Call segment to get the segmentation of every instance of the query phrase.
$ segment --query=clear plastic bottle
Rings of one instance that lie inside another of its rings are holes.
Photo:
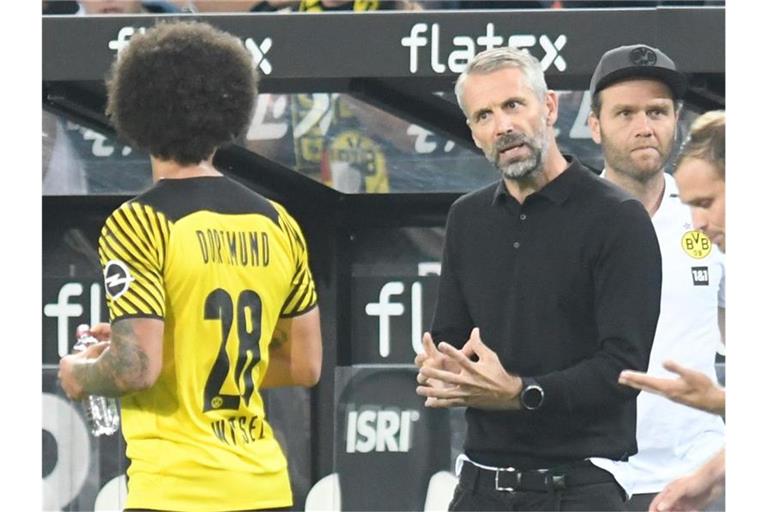
[[[117,402],[114,398],[95,395],[89,395],[81,401],[83,406],[91,433],[95,436],[110,435],[114,434],[119,428],[120,419]],[[74,349],[77,353],[84,350],[89,346],[99,342],[98,340],[88,334],[89,329],[88,325],[83,324],[78,327],[76,332],[77,340]]]

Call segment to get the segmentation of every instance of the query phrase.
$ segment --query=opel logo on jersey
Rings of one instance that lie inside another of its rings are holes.
[[[702,259],[708,256],[712,249],[712,243],[708,237],[703,233],[699,231],[691,230],[683,234],[681,241],[682,248],[689,256],[695,259]]]
[[[639,66],[651,66],[655,65],[657,61],[657,57],[654,51],[647,47],[638,47],[631,51],[629,58],[632,64]]]
[[[121,260],[110,260],[106,265],[104,269],[104,278],[105,288],[108,296],[113,300],[118,298],[127,291],[131,283],[134,279],[131,275],[127,266]]]

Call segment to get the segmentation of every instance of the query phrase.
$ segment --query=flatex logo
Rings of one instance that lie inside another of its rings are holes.
[[[266,75],[270,75],[273,69],[271,64],[266,55],[272,47],[274,41],[269,37],[263,38],[259,44],[253,38],[249,37],[242,42],[251,55],[253,63],[253,67],[261,70]],[[115,39],[109,41],[108,45],[109,49],[118,52],[122,51],[130,42],[131,37],[137,33],[146,33],[146,27],[138,27],[128,26],[120,28]]]
[[[422,65],[420,47],[428,50],[431,69],[437,73],[443,73],[447,70],[456,73],[461,73],[472,58],[481,51],[499,47],[506,45],[526,50],[539,46],[544,51],[544,55],[540,60],[544,72],[552,65],[561,72],[567,68],[567,63],[560,53],[567,42],[567,36],[561,34],[552,39],[547,35],[521,34],[506,36],[497,35],[495,25],[491,22],[487,24],[485,33],[475,36],[457,35],[452,38],[452,46],[448,52],[446,62],[440,48],[441,28],[438,23],[427,24],[420,21],[411,27],[410,34],[401,39],[401,45],[409,49],[409,69],[412,74],[418,72]]]
[[[346,453],[391,452],[408,452],[412,446],[413,423],[419,420],[420,416],[419,412],[415,410],[368,410],[352,410],[347,413]]]
[[[81,323],[86,322],[90,325],[101,322],[102,314],[102,294],[101,285],[97,283],[67,282],[56,284],[54,288],[49,288],[47,280],[44,289],[44,296],[55,297],[51,302],[44,304],[43,311],[44,316],[55,319],[55,331],[44,331],[44,335],[47,340],[49,332],[57,341],[57,353],[61,358],[69,352],[69,341],[73,331],[72,326],[78,322],[70,322],[71,319],[77,320]],[[90,317],[84,316],[88,310]],[[88,293],[84,293],[87,286]],[[45,330],[48,323],[44,323]]]
[[[262,40],[258,45],[253,38],[247,38],[245,41],[245,46],[252,55],[253,63],[254,68],[258,67],[266,75],[271,74],[273,68],[266,56],[272,46],[272,39],[268,37]]]
[[[118,53],[128,46],[131,37],[136,33],[146,33],[146,27],[139,27],[135,28],[131,25],[126,27],[121,27],[115,40],[109,40],[108,47],[112,50],[118,52]]]

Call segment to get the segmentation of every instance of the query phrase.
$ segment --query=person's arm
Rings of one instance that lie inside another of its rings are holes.
[[[649,508],[649,512],[664,512],[673,511],[680,512],[701,510],[722,494],[725,488],[725,447],[718,454],[693,473],[678,479],[667,485],[654,499]]]
[[[319,308],[315,307],[309,311],[296,317],[282,318],[278,321],[270,347],[270,360],[267,372],[261,386],[263,388],[270,388],[296,385],[306,387],[312,387],[319,381],[322,362],[322,347]]]
[[[155,383],[162,369],[165,307],[165,292],[163,280],[163,269],[170,223],[164,216],[148,206],[135,201],[128,201],[115,210],[105,222],[99,241],[99,254],[104,276],[104,287],[112,324],[111,331],[103,323],[93,327],[90,333],[101,340],[111,339],[110,343],[94,345],[82,353],[65,356],[60,363],[60,378],[65,391],[71,398],[80,398],[86,394],[117,396],[149,388]]]
[[[725,346],[726,340],[726,315],[724,307],[718,307],[718,324],[720,333],[721,341]]]
[[[718,325],[720,332],[722,344],[725,345],[726,341],[726,268],[725,264],[721,262],[722,276],[719,284],[718,295]]]
[[[596,320],[600,338],[594,354],[565,369],[534,377],[544,391],[546,408],[561,407],[570,412],[583,408],[600,409],[613,402],[622,402],[634,398],[638,392],[619,385],[617,381],[620,371],[626,367],[646,369],[659,313],[661,286],[661,255],[653,226],[645,210],[638,201],[627,201],[607,225],[602,252],[594,270]],[[439,351],[450,359],[453,369],[439,368],[434,365],[424,365],[420,370],[418,394],[427,397],[427,404],[434,407],[469,406],[491,410],[520,408],[519,396],[522,388],[522,377],[506,371],[495,353],[481,341],[479,330],[475,329],[459,351],[455,339],[470,320],[466,308],[462,310],[458,286],[444,255],[444,266],[434,324],[444,326],[441,331],[433,328],[433,336],[438,342],[442,333],[448,343],[438,344]],[[444,281],[452,294],[442,296]],[[451,239],[446,234],[446,255],[449,253]],[[423,385],[430,380],[441,385]]]
[[[452,358],[437,349],[436,345],[440,343],[448,343],[455,347],[462,347],[473,325],[462,291],[457,269],[458,241],[457,230],[461,229],[457,225],[456,204],[454,204],[449,211],[446,222],[446,229],[442,255],[441,268],[437,299],[430,331],[423,334],[423,350],[416,356],[414,363],[420,370],[427,368],[458,373],[462,370]],[[417,393],[426,397],[425,404],[431,407],[449,407],[445,402],[435,401],[440,394],[434,395],[433,391],[455,387],[436,377],[429,377],[421,370],[417,377]]]
[[[279,214],[279,223],[288,239],[294,258],[294,273],[290,290],[281,309],[280,316],[273,332],[270,344],[270,362],[265,376],[261,384],[261,388],[267,388],[296,385],[308,387],[314,386],[319,380],[322,362],[322,347],[319,309],[317,305],[317,294],[313,277],[309,265],[307,244],[300,226],[282,206],[275,204]]]
[[[661,284],[661,254],[653,225],[645,209],[637,200],[626,200],[593,235],[599,237],[600,252],[589,271],[593,273],[594,297],[584,297],[584,300],[593,300],[597,333],[593,352],[566,369],[543,374],[523,377],[533,377],[543,389],[546,397],[542,411],[557,407],[568,413],[583,409],[598,410],[634,399],[639,392],[618,384],[619,373],[624,369],[647,370],[660,308]]]
[[[445,237],[441,262],[441,270],[436,303],[430,330],[431,338],[436,344],[444,341],[449,343],[455,347],[460,348],[466,341],[474,324],[465,301],[461,283],[459,277],[461,273],[461,266],[459,246],[462,242],[460,219],[461,214],[457,214],[457,206],[455,203],[449,211],[446,222]]]
[[[716,384],[704,373],[686,368],[673,361],[666,361],[662,364],[666,370],[678,374],[678,378],[664,378],[651,376],[641,372],[624,370],[620,375],[619,383],[640,390],[664,396],[675,402],[718,415],[725,415],[725,389]]]
[[[60,362],[59,377],[65,393],[72,399],[78,400],[88,395],[119,396],[149,388],[156,382],[162,368],[164,321],[152,318],[131,318],[117,321],[112,327],[108,343],[102,342],[81,353],[66,355]],[[98,335],[98,339],[105,339],[104,335]]]

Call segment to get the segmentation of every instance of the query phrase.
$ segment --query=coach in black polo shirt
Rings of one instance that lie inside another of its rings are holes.
[[[475,141],[502,174],[501,181],[457,199],[448,216],[438,300],[431,332],[424,335],[425,352],[415,359],[420,369],[417,391],[433,407],[466,406],[468,427],[464,453],[459,459],[460,479],[450,510],[624,510],[624,494],[610,473],[599,468],[600,459],[625,459],[637,451],[635,436],[636,393],[616,383],[623,368],[646,369],[659,311],[661,276],[660,252],[653,226],[641,203],[583,167],[575,158],[563,156],[556,145],[554,127],[557,116],[557,95],[547,89],[539,61],[515,48],[498,48],[477,54],[456,82],[456,94]]]

